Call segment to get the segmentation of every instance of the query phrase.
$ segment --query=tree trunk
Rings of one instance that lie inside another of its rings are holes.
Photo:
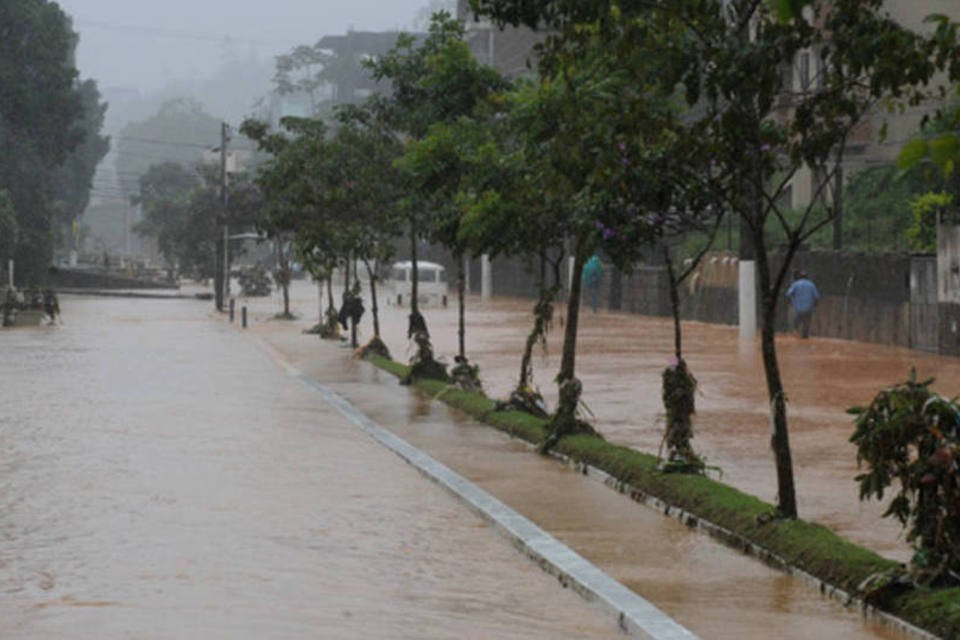
[[[284,315],[285,318],[290,317],[290,307],[289,284],[289,271],[284,267],[284,272],[282,289],[283,293]]]
[[[532,352],[534,347],[543,330],[543,320],[538,316],[538,312],[548,302],[547,295],[549,288],[546,282],[546,259],[545,250],[541,249],[539,259],[540,280],[538,284],[538,301],[534,309],[534,326],[527,338],[522,355],[521,366],[518,389],[523,390],[530,384]]]
[[[567,319],[564,336],[561,365],[557,380],[561,384],[567,380],[572,380],[575,376],[575,360],[580,301],[582,288],[582,273],[586,260],[582,246],[582,241],[578,239],[575,248],[573,275],[567,305]]]
[[[363,260],[367,270],[370,282],[372,320],[373,324],[374,338],[380,338],[380,329],[378,311],[378,307],[376,287],[376,282],[377,278],[375,269],[371,267],[369,261]]]
[[[335,309],[335,303],[333,294],[332,289],[332,282],[333,278],[331,270],[326,279],[327,286],[328,306],[328,310]]]
[[[675,356],[678,362],[682,359],[682,336],[680,314],[680,306],[678,288],[679,283],[677,282],[669,247],[665,242],[663,245],[664,257],[668,275],[671,307],[673,317],[674,331],[674,340]]]
[[[580,302],[582,287],[582,273],[586,260],[586,252],[583,246],[583,239],[578,238],[575,245],[573,275],[567,307],[567,322],[565,328],[561,366],[557,378],[559,397],[558,406],[550,422],[550,432],[538,449],[542,453],[549,452],[564,436],[576,433],[587,433],[598,435],[589,425],[578,420],[577,414],[582,388],[580,381],[575,378],[575,367],[576,345]]]
[[[465,277],[463,256],[462,253],[455,253],[454,256],[458,266],[457,286],[459,307],[458,312],[458,341],[459,355],[462,361],[466,361],[465,350]]]
[[[778,489],[778,507],[782,516],[793,519],[798,516],[793,472],[791,451],[789,441],[785,396],[777,358],[775,343],[775,317],[778,299],[777,292],[772,290],[770,268],[767,254],[761,238],[755,238],[756,260],[761,289],[762,319],[761,343],[763,360],[772,420],[771,446],[775,457]]]
[[[351,265],[351,257],[349,252],[345,260],[344,283],[344,292],[349,291],[350,287]]]
[[[417,236],[415,222],[412,218],[410,224],[411,254],[411,294],[410,309],[408,328],[408,339],[414,338],[416,334],[422,333],[429,345],[429,331],[425,319],[419,311],[419,278],[417,252]]]

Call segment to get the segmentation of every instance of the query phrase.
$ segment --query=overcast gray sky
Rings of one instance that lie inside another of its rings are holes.
[[[270,58],[296,45],[314,43],[321,35],[344,33],[347,29],[366,30],[411,29],[420,11],[430,0],[57,0],[66,12],[72,15],[81,38],[78,54],[78,65],[83,76],[96,79],[101,87],[125,86],[151,92],[173,80],[201,78],[218,67],[228,49],[244,56],[253,51],[262,58]]]

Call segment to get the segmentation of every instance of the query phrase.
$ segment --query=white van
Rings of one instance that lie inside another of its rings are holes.
[[[424,261],[418,261],[418,299],[420,304],[435,304],[440,305],[445,303],[448,293],[445,269],[442,265],[436,263]],[[393,264],[386,284],[392,288],[391,302],[400,305],[408,305],[410,300],[412,287],[412,261],[401,261]]]

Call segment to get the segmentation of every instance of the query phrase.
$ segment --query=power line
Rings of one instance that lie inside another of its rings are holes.
[[[186,142],[175,142],[167,140],[156,139],[125,135],[117,135],[116,138],[120,140],[126,140],[154,144],[160,144],[165,145],[198,148],[206,150],[214,150],[217,146],[214,144],[206,144]],[[118,148],[118,153],[123,153],[119,150]]]
[[[289,47],[296,45],[289,41],[272,41],[241,37],[237,37],[225,34],[204,33],[139,25],[125,25],[95,20],[79,20],[75,23],[82,27],[87,27],[104,30],[121,32],[127,34],[145,34],[157,37],[223,43],[241,43],[265,46],[278,46]]]

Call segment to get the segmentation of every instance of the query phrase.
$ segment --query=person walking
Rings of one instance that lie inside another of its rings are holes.
[[[600,259],[597,255],[593,255],[586,263],[583,269],[583,280],[590,295],[591,306],[593,313],[596,313],[598,308],[598,298],[599,288],[602,276],[602,265]]]
[[[805,271],[799,269],[794,271],[794,281],[786,292],[786,297],[790,302],[794,310],[796,327],[800,332],[801,337],[805,339],[809,337],[810,325],[812,314],[821,296],[816,286],[808,277]]]

